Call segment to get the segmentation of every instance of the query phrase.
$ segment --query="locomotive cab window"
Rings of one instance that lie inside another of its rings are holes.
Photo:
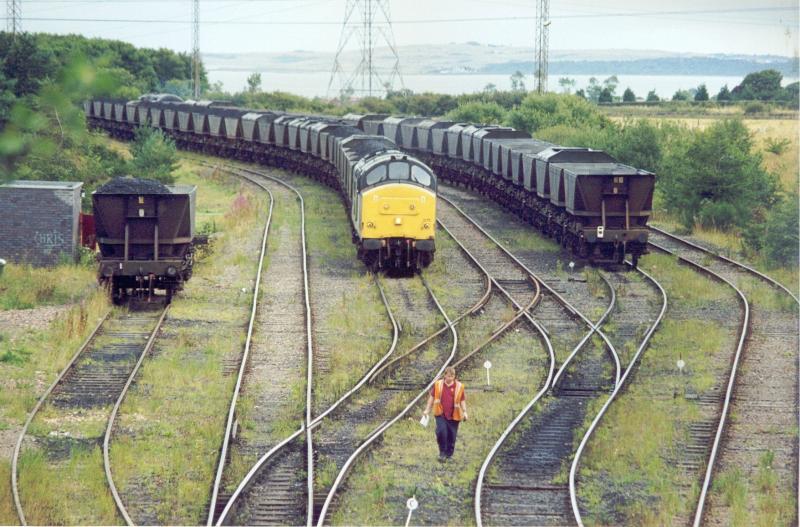
[[[365,184],[368,186],[374,185],[386,179],[386,165],[384,164],[376,167],[371,170],[367,175],[365,179]]]
[[[416,165],[412,165],[411,170],[411,179],[415,182],[427,187],[431,186],[432,179],[430,173],[422,167]]]
[[[404,162],[393,162],[389,164],[389,180],[409,180],[409,164]]]

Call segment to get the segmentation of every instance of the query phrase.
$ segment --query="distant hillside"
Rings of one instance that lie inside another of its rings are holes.
[[[596,75],[686,75],[727,76],[744,76],[752,72],[771,68],[779,71],[786,77],[795,79],[798,75],[798,63],[790,59],[786,59],[767,62],[763,61],[714,57],[674,57],[672,58],[646,59],[623,61],[598,61],[594,60],[576,61],[551,61],[548,67],[549,74]],[[479,73],[496,74],[512,74],[516,71],[534,71],[534,61],[493,63],[481,69]]]
[[[551,50],[549,69],[550,74],[645,75],[704,75],[737,76],[769,68],[777,69],[787,77],[797,78],[798,74],[798,63],[796,58],[768,55],[731,55],[688,53],[677,53],[655,50]],[[533,70],[533,48],[486,45],[476,42],[404,46],[398,48],[403,74],[469,74],[473,73],[511,74],[517,70],[528,72]],[[292,72],[296,73],[329,72],[333,61],[333,53],[298,50],[284,53],[249,53],[245,54],[213,53],[204,54],[203,59],[209,70]],[[374,55],[377,64],[391,64],[391,57],[388,48],[377,48]],[[360,58],[358,51],[351,51],[340,58],[343,64],[355,64]]]

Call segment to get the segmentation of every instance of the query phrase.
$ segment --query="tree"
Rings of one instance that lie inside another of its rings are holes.
[[[262,79],[260,73],[253,73],[247,77],[248,93],[256,93],[261,91]]]
[[[734,100],[773,100],[779,97],[782,92],[781,85],[782,75],[778,70],[769,69],[758,72],[750,73],[743,79],[742,83],[733,89],[732,93]]]
[[[608,87],[604,88],[603,88],[598,98],[598,103],[611,103],[613,100],[611,90],[610,91]]]
[[[730,91],[726,83],[720,90],[716,97],[717,102],[718,101],[730,101],[732,100],[732,96]]]
[[[636,97],[633,91],[628,87],[623,94],[623,99],[622,97],[623,102],[634,102],[636,101]]]
[[[594,102],[598,102],[599,97],[602,90],[602,86],[599,83],[597,78],[591,77],[589,80],[589,84],[586,89],[586,94],[588,99]]]
[[[571,78],[565,77],[561,77],[558,81],[563,93],[570,94],[572,89],[576,84],[576,80]]]
[[[139,127],[135,133],[135,139],[131,146],[132,158],[129,163],[129,171],[134,177],[156,180],[165,184],[170,184],[174,182],[173,172],[178,168],[178,156],[174,142],[157,129],[149,127]]]
[[[695,101],[709,101],[709,95],[705,84],[701,84],[697,89],[694,98]]]
[[[484,90],[483,88],[484,93],[494,93],[498,90],[497,89],[496,85],[492,83],[489,83],[485,85]]]
[[[740,120],[723,120],[715,123],[703,130],[690,131],[685,129],[672,140],[660,168],[659,189],[664,199],[665,208],[678,216],[685,227],[690,229],[697,223],[724,229],[731,226],[744,227],[775,204],[779,183],[776,176],[766,171],[762,166],[762,156],[754,147],[754,143],[749,131]]]
[[[673,96],[672,99],[674,101],[686,101],[690,100],[690,95],[688,91],[686,90],[677,90]]]
[[[612,75],[603,81],[603,85],[609,92],[613,97],[615,93],[616,88],[619,82],[616,75]]]
[[[511,82],[511,87],[512,91],[525,91],[524,75],[521,71],[517,70],[514,74],[512,74],[510,78]]]
[[[646,99],[647,102],[659,102],[661,98],[657,95],[655,90],[652,90],[648,92]]]
[[[587,97],[585,92],[584,89],[580,89],[575,92],[575,94],[576,96],[581,98],[586,99]]]

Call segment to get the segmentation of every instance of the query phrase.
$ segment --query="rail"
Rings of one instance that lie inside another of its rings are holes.
[[[13,452],[11,472],[12,480],[12,493],[15,506],[21,525],[25,526],[27,524],[20,498],[18,486],[18,459],[22,443],[29,427],[35,416],[50,394],[61,381],[77,360],[82,353],[87,349],[99,330],[108,318],[112,310],[108,310],[102,317],[96,326],[87,337],[58,376],[39,399],[27,418],[20,433]]]
[[[651,276],[645,272],[630,265],[654,284],[660,292],[663,300],[660,312],[656,319],[647,332],[633,357],[627,366],[619,382],[606,402],[600,410],[584,435],[575,454],[570,468],[569,483],[571,504],[576,521],[580,527],[584,526],[577,501],[576,480],[577,469],[584,449],[608,409],[624,386],[626,381],[637,363],[639,358],[649,343],[653,334],[661,322],[666,312],[668,303],[666,293],[661,285]]]
[[[265,185],[247,178],[252,182],[267,192],[270,202],[261,245],[250,317],[246,337],[244,350],[228,413],[218,466],[213,484],[208,516],[207,525],[212,525],[218,497],[232,432],[235,420],[235,412],[248,360],[258,305],[262,272],[274,205],[274,198],[270,190]]]
[[[706,469],[693,522],[693,527],[699,527],[703,516],[706,497],[711,483],[718,451],[725,428],[728,411],[735,383],[738,367],[745,342],[749,333],[750,315],[749,303],[743,292],[727,279],[704,266],[652,242],[647,242],[660,251],[676,256],[679,260],[698,270],[731,287],[738,296],[743,308],[743,318],[738,343],[732,360],[730,372],[720,417]]]
[[[163,311],[141,354],[129,376],[115,404],[109,417],[103,441],[103,463],[107,481],[117,509],[123,517],[127,525],[132,526],[134,524],[125,507],[114,483],[111,468],[109,451],[110,447],[110,439],[115,420],[120,407],[140,367],[153,345],[158,332],[169,310],[168,304]]]

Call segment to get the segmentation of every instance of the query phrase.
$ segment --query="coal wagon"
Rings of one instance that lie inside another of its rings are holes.
[[[92,194],[97,242],[99,249],[98,281],[107,286],[113,302],[118,303],[130,295],[153,297],[155,290],[163,290],[169,303],[175,291],[181,290],[192,273],[195,226],[195,207],[196,187],[183,185],[165,186],[155,182],[128,178],[118,178],[98,189]]]

